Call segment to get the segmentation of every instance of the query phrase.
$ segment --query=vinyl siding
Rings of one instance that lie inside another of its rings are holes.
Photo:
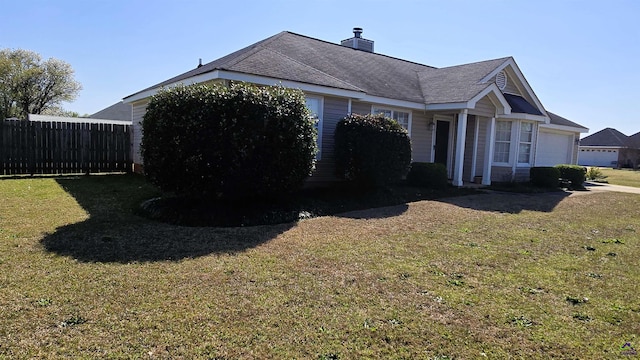
[[[475,125],[477,120],[475,116],[469,114],[467,125],[465,139],[464,163],[463,166],[463,180],[467,181],[470,179],[472,167],[473,155],[473,149],[475,133]]]
[[[322,153],[321,160],[316,163],[316,168],[312,176],[308,181],[317,182],[335,181],[334,168],[335,161],[334,154],[334,146],[335,148],[334,137],[335,129],[338,122],[346,116],[348,111],[348,99],[332,97],[324,97],[322,141]]]
[[[504,89],[500,91],[505,93],[509,93],[517,95],[522,95],[517,86],[516,86],[514,81],[518,81],[516,80],[518,79],[510,74],[510,71],[505,71],[505,72],[507,79],[507,83]],[[496,83],[496,75],[486,82],[489,83]]]
[[[142,158],[140,152],[140,146],[142,139],[142,125],[141,125],[148,103],[147,99],[143,101],[132,104],[132,155],[133,163],[140,165],[142,164]]]
[[[496,110],[495,106],[493,104],[489,99],[488,97],[485,97],[476,103],[476,107],[472,110],[472,113],[478,115],[486,117],[491,117],[495,116]]]
[[[363,115],[366,114],[370,114],[372,109],[372,104],[363,102],[352,101],[352,107],[351,112],[355,114],[359,114]]]
[[[514,78],[510,76],[507,73],[507,83],[505,88],[504,88],[503,92],[518,95],[522,95],[520,91],[517,87],[514,82]]]
[[[484,165],[485,157],[485,150],[487,143],[487,128],[489,123],[489,119],[484,117],[477,117],[477,121],[480,123],[478,137],[478,145],[476,167],[476,176],[479,176],[483,174]]]
[[[432,138],[432,132],[429,128],[428,124],[431,120],[431,115],[427,115],[422,112],[413,112],[412,115],[411,139],[412,149],[412,161],[417,162],[431,162]]]

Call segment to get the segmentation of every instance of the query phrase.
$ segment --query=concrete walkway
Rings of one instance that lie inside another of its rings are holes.
[[[603,183],[585,182],[584,185],[587,190],[594,192],[609,191],[629,193],[640,194],[640,188],[634,187],[625,186],[608,184]]]

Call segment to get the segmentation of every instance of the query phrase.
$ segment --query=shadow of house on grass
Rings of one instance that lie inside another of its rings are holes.
[[[356,219],[379,219],[395,217],[403,215],[409,208],[409,204],[402,204],[390,206],[382,207],[360,210],[350,211],[338,214],[334,216],[345,218]]]
[[[219,253],[234,253],[241,252],[271,240],[296,225],[292,223],[270,226],[227,228],[185,227],[156,222],[135,215],[133,210],[138,206],[140,202],[155,195],[154,190],[147,185],[142,177],[133,175],[119,175],[119,177],[111,176],[94,176],[60,179],[56,181],[67,191],[90,216],[87,220],[58,228],[54,233],[46,235],[41,241],[46,250],[64,256],[68,256],[83,262],[111,262],[120,263],[141,262],[176,261]]]
[[[470,195],[459,197],[455,197],[437,200],[450,204],[466,208],[483,211],[514,214],[518,214],[523,211],[552,212],[560,202],[571,194],[570,192],[558,191],[539,193],[523,193],[493,192]]]

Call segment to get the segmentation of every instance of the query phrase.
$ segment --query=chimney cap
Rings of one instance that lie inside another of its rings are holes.
[[[364,30],[360,27],[354,27],[353,30],[354,35],[356,38],[360,38],[363,31]]]

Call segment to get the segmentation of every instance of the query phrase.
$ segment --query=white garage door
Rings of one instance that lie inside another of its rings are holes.
[[[553,166],[559,164],[566,164],[571,162],[572,156],[573,135],[569,135],[546,132],[540,131],[539,135],[536,162],[536,166]]]
[[[586,149],[584,148],[580,150],[579,155],[578,161],[580,165],[588,166],[611,167],[617,165],[618,153],[618,149]]]

